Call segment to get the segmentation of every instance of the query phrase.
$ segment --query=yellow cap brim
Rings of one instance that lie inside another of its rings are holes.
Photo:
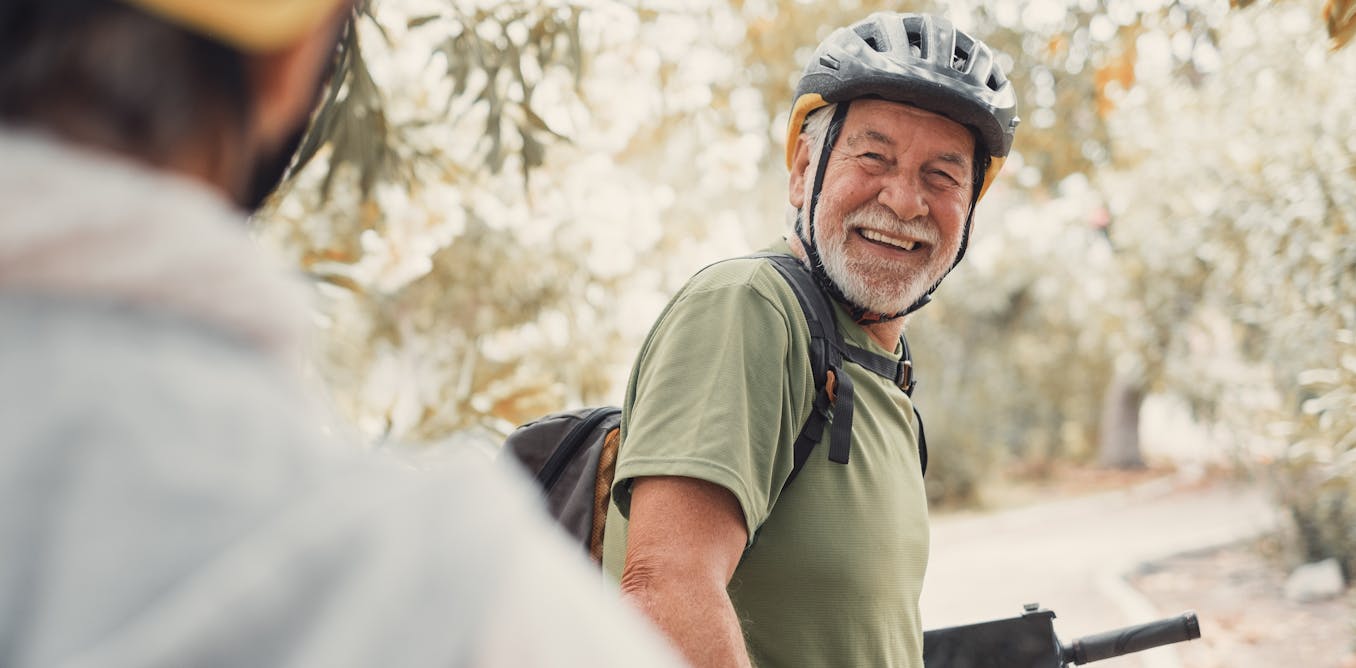
[[[989,166],[985,174],[985,177],[978,196],[976,202],[983,198],[989,188],[995,180],[1007,157],[996,157],[991,159]]]
[[[281,49],[295,42],[327,20],[339,6],[349,0],[123,0],[128,3],[169,21],[200,33],[243,51],[252,52],[267,52]]]
[[[798,138],[801,132],[806,118],[811,112],[828,104],[818,93],[809,93],[801,96],[795,101],[787,127],[786,152],[786,165],[789,170],[793,161]]]

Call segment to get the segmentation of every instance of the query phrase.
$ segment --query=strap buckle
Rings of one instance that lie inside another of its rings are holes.
[[[911,395],[917,383],[916,379],[913,374],[912,363],[911,359],[901,359],[897,367],[894,383],[907,395]]]

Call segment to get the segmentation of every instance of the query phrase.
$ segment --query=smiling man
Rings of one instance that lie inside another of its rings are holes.
[[[923,666],[919,604],[929,540],[921,429],[902,377],[879,369],[897,369],[905,355],[903,317],[922,306],[964,253],[975,206],[1007,155],[1017,122],[1014,92],[987,46],[938,17],[910,14],[877,14],[830,35],[816,50],[799,83],[788,129],[789,215],[795,233],[768,250],[797,258],[832,304],[844,359],[840,377],[815,379],[810,356],[817,348],[794,288],[767,258],[741,258],[718,263],[698,273],[668,305],[643,346],[628,388],[611,513],[607,523],[605,565],[627,593],[697,666]],[[830,411],[833,419],[807,460],[796,455],[806,423]]]

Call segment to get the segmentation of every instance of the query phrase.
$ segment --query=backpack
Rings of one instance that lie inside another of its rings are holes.
[[[604,529],[620,438],[621,409],[612,405],[552,413],[518,427],[504,442],[504,456],[512,457],[531,474],[544,494],[548,512],[597,563],[601,563]],[[845,359],[893,382],[910,396],[916,384],[907,340],[901,334],[902,358],[897,361],[847,343],[837,329],[833,305],[804,265],[792,256],[775,253],[761,253],[743,257],[769,260],[792,288],[807,322],[811,337],[809,346],[810,366],[816,389],[812,410],[794,442],[793,468],[783,485],[783,491],[798,475],[828,427],[832,436],[828,460],[846,465],[850,452],[854,399],[852,379],[842,370]],[[922,471],[926,472],[928,457],[921,416],[914,407],[919,427],[918,451]]]

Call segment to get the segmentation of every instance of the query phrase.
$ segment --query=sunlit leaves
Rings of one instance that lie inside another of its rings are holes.
[[[1327,0],[1323,11],[1323,15],[1329,35],[1332,40],[1334,50],[1342,48],[1356,35],[1356,1],[1350,0]]]
[[[766,209],[746,192],[759,175],[761,99],[741,91],[734,120],[711,109],[711,90],[729,90],[739,71],[732,60],[719,68],[706,66],[729,55],[729,49],[710,43],[706,23],[683,6],[666,13],[635,12],[620,4],[525,3],[445,3],[410,0],[377,4],[359,24],[361,67],[344,75],[375,81],[389,145],[400,171],[378,171],[369,187],[361,179],[369,163],[338,150],[320,134],[275,210],[261,219],[263,235],[286,249],[317,283],[320,365],[336,399],[371,438],[427,442],[475,424],[501,428],[570,403],[614,401],[636,345],[676,284],[702,264],[746,244],[735,211]],[[347,86],[338,86],[322,118],[343,119],[352,108]]]
[[[397,140],[392,134],[387,120],[381,91],[373,80],[363,55],[356,21],[373,20],[367,10],[360,10],[346,28],[335,61],[336,74],[329,85],[296,157],[293,172],[306,168],[322,147],[330,147],[328,168],[321,184],[321,194],[326,197],[330,193],[336,171],[347,164],[356,168],[359,189],[365,196],[379,180],[397,178],[400,165],[394,146]]]
[[[1276,476],[1284,498],[1293,507],[1300,531],[1308,531],[1306,546],[1314,557],[1338,556],[1347,568],[1356,567],[1356,498],[1351,494],[1356,488],[1356,332],[1342,329],[1335,334],[1337,357],[1333,366],[1308,370],[1297,377],[1306,397],[1301,406],[1301,414],[1287,424],[1286,434],[1290,440]]]
[[[545,71],[560,67],[577,78],[583,65],[579,22],[582,9],[570,3],[501,3],[491,9],[453,10],[453,19],[462,28],[444,40],[435,50],[447,62],[447,74],[455,83],[446,108],[451,109],[455,97],[469,94],[473,105],[483,106],[483,140],[479,148],[484,165],[494,172],[500,171],[510,150],[503,139],[505,131],[516,134],[524,178],[543,162],[546,142],[563,138],[533,110],[533,97]]]
[[[373,78],[363,39],[378,36],[391,47],[392,36],[370,4],[363,4],[347,28],[336,59],[336,71],[298,154],[296,170],[304,169],[324,147],[328,149],[321,194],[329,195],[335,175],[352,166],[361,193],[366,197],[379,181],[413,182],[411,160],[432,162],[449,171],[485,168],[498,173],[511,153],[519,157],[523,180],[543,162],[547,145],[565,138],[547,124],[533,107],[535,91],[549,72],[560,70],[576,81],[582,64],[579,28],[580,7],[567,2],[546,3],[520,2],[481,8],[457,2],[443,5],[440,12],[406,17],[402,33],[432,33],[437,44],[427,57],[441,57],[451,89],[441,106],[429,106],[421,116],[392,119],[387,108],[387,95]],[[412,144],[408,132],[435,125],[461,122],[463,116],[479,118],[481,139],[471,148],[472,157]]]
[[[1351,0],[1325,0],[1321,15],[1326,25],[1326,29],[1331,41],[1333,51],[1343,48],[1356,34],[1356,3]],[[1230,8],[1243,9],[1255,4],[1256,0],[1230,0]]]
[[[1265,3],[1243,12],[1231,12],[1218,29],[1221,69],[1191,89],[1171,81],[1141,83],[1119,108],[1112,124],[1120,167],[1099,177],[1116,216],[1112,235],[1130,255],[1124,274],[1133,291],[1107,305],[1127,323],[1149,323],[1152,336],[1128,347],[1147,360],[1161,359],[1159,381],[1235,434],[1243,459],[1254,458],[1273,464],[1270,472],[1295,518],[1307,557],[1356,554],[1356,509],[1349,502],[1356,485],[1351,466],[1356,375],[1350,374],[1352,329],[1356,321],[1356,232],[1350,212],[1356,209],[1356,134],[1355,55],[1323,48],[1316,3]]]

